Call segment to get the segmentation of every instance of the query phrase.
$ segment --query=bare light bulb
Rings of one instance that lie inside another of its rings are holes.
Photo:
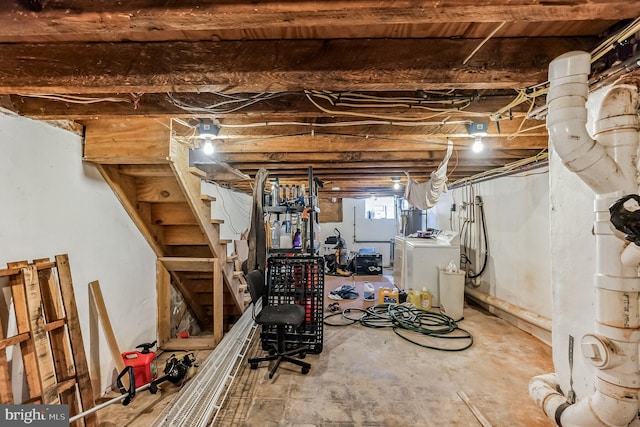
[[[472,146],[472,150],[474,153],[478,153],[482,151],[483,150],[483,146],[482,141],[480,137],[476,137],[474,142]]]
[[[202,148],[204,154],[209,155],[213,154],[215,150],[212,142],[211,139],[206,139],[204,144]]]
[[[393,187],[396,191],[397,190],[400,188],[400,185],[397,181],[396,183],[394,183]]]

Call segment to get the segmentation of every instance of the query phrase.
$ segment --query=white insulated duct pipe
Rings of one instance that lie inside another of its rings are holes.
[[[639,145],[638,88],[630,85],[620,85],[608,91],[600,107],[596,127],[596,142],[587,134],[585,101],[588,92],[587,77],[590,70],[590,55],[583,52],[570,52],[554,60],[550,66],[549,114],[547,120],[551,142],[565,165],[593,189],[596,194],[595,206],[596,262],[595,286],[596,290],[596,316],[595,333],[581,337],[581,354],[596,368],[595,393],[574,404],[567,403],[558,386],[553,373],[532,378],[529,387],[530,395],[534,400],[557,425],[565,427],[627,426],[638,414],[640,385],[639,357],[640,325],[638,264],[640,260],[640,252],[634,244],[628,245],[619,234],[614,234],[610,221],[609,206],[623,195],[636,193],[638,189],[636,178],[637,170],[635,162]]]

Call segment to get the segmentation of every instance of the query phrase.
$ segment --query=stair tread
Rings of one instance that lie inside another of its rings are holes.
[[[222,219],[215,219],[213,218],[210,220],[211,224],[224,224],[224,220]]]
[[[211,202],[216,201],[216,197],[206,194],[202,194],[200,197],[201,200],[205,202]]]
[[[189,169],[188,169],[190,173],[201,178],[206,178],[207,175],[206,172],[196,167],[189,167]]]

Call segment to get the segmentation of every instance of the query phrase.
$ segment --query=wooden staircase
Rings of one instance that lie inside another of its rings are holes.
[[[203,329],[213,332],[212,339],[194,348],[213,348],[245,309],[243,279],[234,274],[234,262],[227,262],[227,240],[220,240],[220,225],[224,221],[211,218],[211,204],[216,198],[201,193],[201,178],[190,172],[188,164],[188,147],[171,139],[170,120],[142,119],[120,120],[88,120],[86,127],[84,159],[96,165],[158,257],[158,324],[159,346],[169,349],[177,345],[172,339],[169,293],[169,283],[173,284],[182,294],[187,305]]]

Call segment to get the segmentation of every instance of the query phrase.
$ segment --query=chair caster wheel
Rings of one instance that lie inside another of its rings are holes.
[[[250,369],[254,370],[258,368],[258,363],[250,363]]]
[[[306,357],[306,352],[300,352],[298,355],[299,359],[305,359]]]
[[[272,356],[276,354],[276,350],[270,349],[268,352],[269,355]]]
[[[307,367],[303,367],[301,371],[304,375],[308,374],[308,373],[310,370],[311,369]]]

